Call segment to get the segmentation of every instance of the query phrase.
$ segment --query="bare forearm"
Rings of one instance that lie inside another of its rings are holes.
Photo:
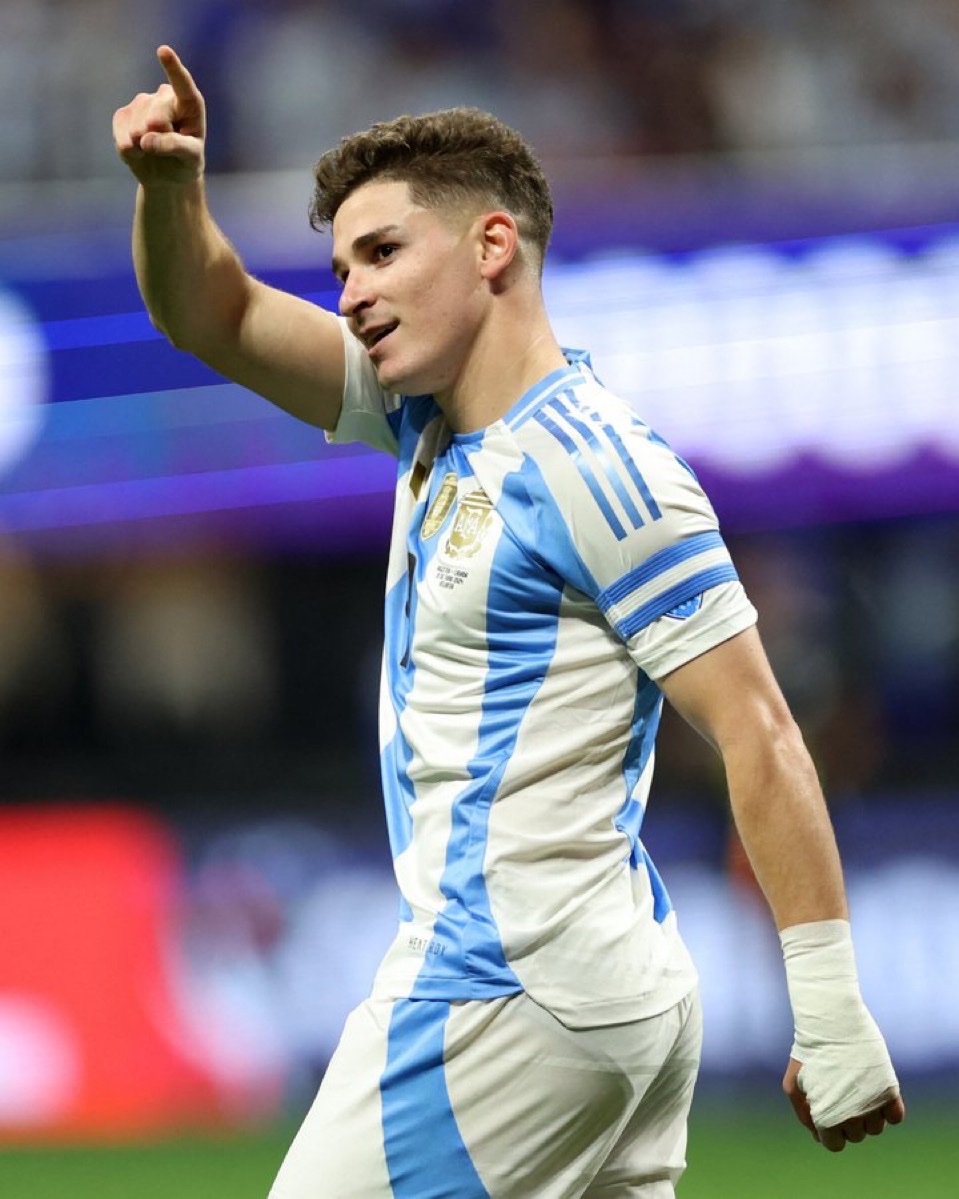
[[[248,296],[249,279],[238,256],[208,211],[202,179],[188,185],[138,187],[133,233],[133,255],[138,284],[153,323],[178,346],[209,359],[219,346],[237,333]]]
[[[139,286],[153,323],[178,347],[198,357],[223,375],[259,394],[301,419],[327,429],[337,427],[346,375],[342,328],[332,314],[298,296],[274,289],[251,276],[208,210],[204,188],[206,121],[205,102],[192,76],[171,46],[160,46],[157,53],[167,79],[153,93],[140,93],[114,114],[113,132],[116,149],[138,182],[133,235],[133,257]]]
[[[660,681],[670,701],[718,750],[724,762],[733,814],[742,841],[780,931],[796,1034],[784,1086],[800,1121],[830,1150],[903,1119],[904,1109],[886,1046],[861,998],[856,974],[841,865],[832,827],[812,760],[771,671],[756,630],[752,628],[709,651]]]
[[[731,803],[736,826],[753,869],[767,899],[779,929],[811,921],[847,918],[847,908],[840,860],[832,827],[813,763],[797,729],[789,720],[765,738],[761,747],[743,744],[727,747],[724,757]]]

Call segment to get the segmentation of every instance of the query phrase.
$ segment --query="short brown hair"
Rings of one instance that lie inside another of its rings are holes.
[[[311,225],[318,230],[330,226],[342,203],[359,187],[375,179],[408,183],[414,203],[430,208],[481,203],[507,210],[516,220],[521,234],[538,249],[541,266],[552,230],[553,208],[549,186],[535,154],[520,134],[489,113],[475,108],[459,107],[416,116],[405,115],[347,137],[321,157],[314,168],[316,185],[310,211]]]

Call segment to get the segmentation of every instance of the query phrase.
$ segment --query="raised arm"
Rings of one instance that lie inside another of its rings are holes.
[[[299,418],[329,429],[337,425],[344,382],[344,349],[334,315],[304,300],[273,288],[252,277],[209,212],[204,181],[205,102],[192,77],[173,49],[162,45],[157,54],[167,78],[154,93],[141,93],[114,115],[113,130],[117,151],[138,181],[133,237],[134,262],[141,293],[154,324],[179,348],[194,354],[219,372],[262,395]]]
[[[745,849],[780,932],[797,1035],[783,1085],[799,1119],[828,1149],[837,1150],[902,1119],[905,1111],[885,1044],[859,994],[839,853],[814,765],[773,675],[756,630],[749,629],[659,680],[668,701],[722,754],[733,816]]]

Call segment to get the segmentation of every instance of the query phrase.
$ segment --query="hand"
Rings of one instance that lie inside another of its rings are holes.
[[[866,1112],[846,1120],[836,1127],[818,1129],[812,1118],[808,1101],[799,1083],[800,1062],[791,1057],[783,1081],[783,1089],[788,1098],[799,1121],[809,1130],[815,1139],[831,1152],[841,1152],[847,1143],[860,1143],[867,1136],[881,1135],[887,1124],[900,1124],[905,1117],[905,1105],[899,1093],[895,1092],[878,1105]]]
[[[197,179],[203,174],[206,121],[204,100],[189,72],[171,47],[164,45],[156,53],[168,79],[154,93],[139,93],[130,103],[116,112],[113,121],[113,136],[118,153],[141,183],[186,183]]]

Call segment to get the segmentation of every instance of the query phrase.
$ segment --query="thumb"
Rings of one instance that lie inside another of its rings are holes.
[[[139,148],[144,155],[160,158],[172,158],[187,164],[201,164],[203,155],[203,143],[193,136],[181,134],[173,131],[147,131],[140,139]]]
[[[162,177],[172,182],[199,178],[204,168],[204,148],[203,141],[182,133],[152,131],[143,135],[140,139],[139,151],[136,155],[144,165],[151,160],[157,164],[155,170],[161,170],[161,174],[152,177]],[[168,163],[167,167],[161,168],[161,163]]]
[[[812,1118],[810,1106],[800,1082],[800,1074],[802,1065],[795,1057],[790,1059],[783,1081],[783,1089],[799,1122],[810,1131],[815,1140],[819,1140],[819,1133]]]

